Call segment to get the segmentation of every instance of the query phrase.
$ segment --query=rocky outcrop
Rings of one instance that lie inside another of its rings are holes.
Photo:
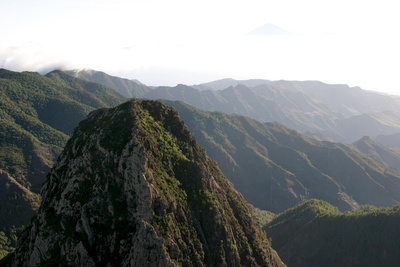
[[[49,175],[42,189],[42,202],[38,212],[19,240],[12,266],[72,265],[78,266],[279,266],[283,264],[263,233],[250,207],[220,171],[215,161],[211,160],[193,138],[175,110],[158,102],[133,100],[111,109],[102,109],[91,113],[76,129]]]

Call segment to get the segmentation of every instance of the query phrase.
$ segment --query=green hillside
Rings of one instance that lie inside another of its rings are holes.
[[[392,168],[400,170],[400,148],[391,148],[387,146],[383,145],[367,136],[353,143],[353,144],[359,151],[370,156],[377,161],[387,165]]]
[[[0,69],[0,171],[9,177],[2,182],[0,190],[3,190],[3,198],[0,198],[0,206],[2,206],[0,217],[9,219],[0,221],[0,230],[8,233],[9,227],[14,226],[18,228],[27,223],[37,207],[28,204],[37,202],[39,193],[46,176],[73,130],[78,124],[89,112],[101,107],[110,107],[118,104],[126,99],[113,90],[102,85],[76,79],[60,71],[54,71],[45,76],[31,72],[16,72]],[[20,211],[13,209],[15,203],[10,205],[12,199],[22,199]],[[25,216],[20,216],[17,212],[23,212]],[[22,219],[14,222],[14,218]]]
[[[0,232],[0,265],[2,264],[1,259],[8,255],[9,253],[14,251],[14,249],[12,245],[10,240],[9,239],[4,233],[5,232]]]
[[[125,99],[113,90],[101,85],[80,80],[72,77],[60,71],[55,71],[44,77],[38,73],[25,72],[19,73],[1,69],[0,74],[0,168],[7,172],[23,185],[29,189],[33,179],[35,183],[33,188],[34,192],[39,192],[43,179],[38,179],[34,177],[41,165],[47,165],[47,171],[55,157],[60,151],[75,126],[91,111],[97,108],[117,105]]]
[[[207,149],[207,153],[218,162],[221,169],[248,201],[256,207],[274,212],[281,212],[296,205],[309,198],[322,199],[338,207],[342,210],[351,210],[360,205],[367,204],[382,206],[390,206],[400,202],[400,172],[375,161],[351,146],[338,143],[322,142],[307,137],[278,123],[261,123],[248,117],[229,115],[218,112],[206,112],[178,101],[163,101],[169,105],[174,106],[200,144]]]
[[[272,246],[288,266],[400,266],[400,247],[399,243],[400,231],[399,223],[400,219],[400,205],[389,208],[379,208],[371,206],[362,206],[351,212],[341,212],[335,207],[321,200],[311,200],[282,213],[275,218],[264,228],[272,239]]]
[[[5,172],[0,169],[0,238],[0,259],[9,252],[12,251],[16,244],[17,238],[24,225],[28,223],[38,209],[40,200],[39,195],[28,190]]]

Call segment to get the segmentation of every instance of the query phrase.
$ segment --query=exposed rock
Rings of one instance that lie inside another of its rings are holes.
[[[18,242],[13,266],[69,265],[77,266],[284,266],[276,252],[272,250],[251,209],[241,195],[223,175],[215,162],[206,156],[205,150],[198,145],[174,109],[155,101],[143,101],[133,100],[115,108],[99,110],[91,113],[87,119],[79,124],[49,175],[42,189],[42,204],[37,214]]]

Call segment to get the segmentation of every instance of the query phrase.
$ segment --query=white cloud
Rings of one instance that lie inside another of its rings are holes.
[[[311,79],[332,83],[347,83],[361,86],[366,89],[393,91],[400,89],[397,83],[397,63],[400,59],[398,47],[400,43],[396,35],[400,19],[396,13],[397,2],[393,1],[334,1],[307,0],[303,1],[267,1],[263,0],[233,1],[142,0],[78,1],[21,0],[0,3],[0,23],[8,26],[0,28],[0,66],[16,70],[41,70],[59,66],[97,69],[116,75],[122,74],[149,84],[197,83],[205,80],[229,77],[238,78],[294,79],[304,80]],[[269,22],[298,35],[292,36],[247,36],[248,32]]]

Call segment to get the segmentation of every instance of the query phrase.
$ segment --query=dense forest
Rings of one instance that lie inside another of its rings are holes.
[[[400,245],[399,241],[400,235],[400,205],[386,208],[367,205],[361,206],[353,211],[341,212],[335,207],[321,200],[310,200],[280,214],[270,222],[263,227],[272,239],[272,246],[288,266],[397,266],[400,258]]]

